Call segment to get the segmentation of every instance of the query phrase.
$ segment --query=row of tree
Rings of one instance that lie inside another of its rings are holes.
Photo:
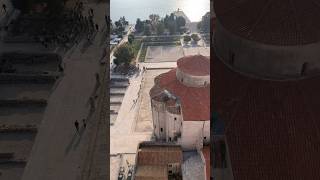
[[[140,18],[137,19],[135,27],[137,33],[142,33],[145,35],[149,35],[154,34],[161,35],[166,31],[167,31],[172,35],[178,33],[176,32],[183,33],[185,30],[185,26],[186,22],[184,18],[180,16],[175,16],[173,12],[169,15],[171,16],[167,15],[163,18],[160,18],[160,16],[155,14],[151,14],[148,19],[143,21],[142,22]]]
[[[122,18],[121,16],[119,20],[114,22],[113,24],[111,20],[110,21],[110,31],[111,33],[115,33],[119,35],[122,35],[125,30],[125,29],[129,24],[129,22],[125,19],[124,15]]]

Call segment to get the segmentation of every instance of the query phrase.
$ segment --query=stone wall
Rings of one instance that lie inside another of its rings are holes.
[[[226,63],[232,66],[237,70],[259,76],[271,78],[283,78],[298,77],[300,76],[304,65],[306,62],[305,75],[313,75],[320,72],[320,42],[312,44],[297,46],[285,46],[269,45],[251,41],[236,35],[225,29],[218,20],[217,23],[214,39],[214,48],[217,56]]]
[[[179,81],[183,84],[189,87],[204,87],[210,84],[210,75],[204,76],[196,76],[185,73],[177,68],[176,72],[176,76]]]

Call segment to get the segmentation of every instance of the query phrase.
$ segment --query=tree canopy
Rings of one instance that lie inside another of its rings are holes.
[[[187,43],[191,41],[191,37],[189,35],[185,35],[184,38],[184,42],[186,42]]]
[[[128,41],[131,45],[134,40],[134,35],[132,34],[131,33],[128,37]]]
[[[192,34],[191,37],[193,41],[198,42],[200,39],[201,38],[197,35],[199,34]]]
[[[140,33],[144,31],[144,23],[138,18],[136,22],[135,28],[138,33]]]
[[[129,65],[130,64],[132,59],[134,58],[134,54],[132,50],[128,44],[123,44],[125,45],[120,46],[117,50],[114,55],[115,57],[114,62],[117,66],[122,64],[127,65]]]

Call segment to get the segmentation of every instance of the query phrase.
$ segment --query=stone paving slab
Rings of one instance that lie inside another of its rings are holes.
[[[147,49],[145,60],[145,62],[168,62],[172,61],[174,62],[178,60],[180,58],[184,56],[183,53],[182,47],[180,46],[148,46]]]
[[[151,105],[151,101],[149,93],[154,84],[154,78],[157,76],[161,74],[169,71],[169,69],[166,69],[162,70],[147,70],[143,75],[143,79],[141,92],[139,103],[140,101],[135,127],[135,131],[138,132],[152,132],[153,130],[152,114]]]

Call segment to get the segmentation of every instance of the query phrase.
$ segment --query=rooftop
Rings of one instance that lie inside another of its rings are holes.
[[[160,92],[158,91],[166,90],[178,97],[181,103],[181,107],[184,121],[188,121],[209,120],[210,118],[210,87],[208,86],[199,88],[197,87],[189,87],[182,84],[176,77],[176,68],[166,73],[159,75],[155,80],[155,87],[151,91],[151,93]]]
[[[320,97],[318,93],[320,90],[320,77],[293,81],[276,81],[256,79],[247,77],[233,71],[223,64],[219,59],[214,62],[214,88],[215,98],[214,109],[219,113],[219,117],[225,122],[225,133],[229,149],[231,162],[233,170],[233,174],[236,180],[255,179],[263,180],[276,179],[288,180],[311,179],[320,179],[320,172],[318,168],[320,165],[320,133],[320,122],[315,118],[320,116],[318,107],[320,107]]]
[[[179,69],[185,73],[196,76],[201,76],[210,75],[210,62],[209,58],[206,57],[201,55],[195,55],[191,56],[188,56],[181,58],[177,61],[177,65]]]
[[[218,21],[227,29],[232,32],[247,39],[267,44],[282,45],[298,45],[319,42],[320,38],[320,23],[316,17],[320,17],[320,3],[315,0],[306,0],[302,1],[298,0],[222,0],[216,0],[214,6]]]

